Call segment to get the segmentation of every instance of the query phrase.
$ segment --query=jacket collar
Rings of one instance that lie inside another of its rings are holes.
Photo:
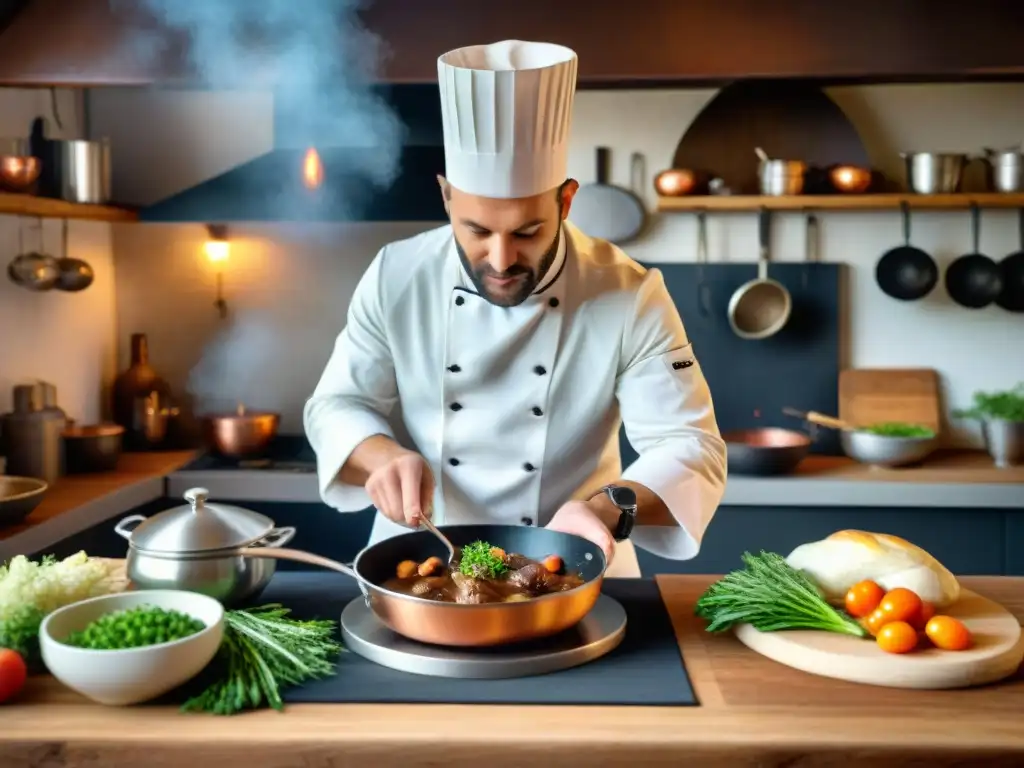
[[[561,278],[564,272],[569,248],[568,241],[576,231],[563,221],[558,249],[553,263],[541,282],[536,286],[532,294],[535,296],[547,290]],[[447,261],[448,267],[447,271],[453,278],[450,285],[450,289],[461,289],[476,293],[476,288],[472,280],[466,271],[459,256],[453,232],[449,239]]]

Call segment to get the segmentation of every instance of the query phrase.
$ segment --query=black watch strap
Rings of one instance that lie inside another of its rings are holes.
[[[637,514],[637,500],[635,492],[629,487],[611,484],[601,489],[621,512],[615,528],[612,532],[615,541],[622,541],[628,539],[634,527]]]

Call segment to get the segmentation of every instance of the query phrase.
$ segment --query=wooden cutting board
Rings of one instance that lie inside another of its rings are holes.
[[[1015,673],[1024,657],[1024,637],[1017,619],[998,603],[968,590],[962,590],[960,601],[941,613],[959,618],[970,630],[975,641],[971,649],[957,652],[935,649],[922,642],[918,649],[906,654],[891,654],[881,650],[873,640],[827,632],[804,630],[760,632],[749,625],[739,625],[734,634],[749,648],[779,663],[816,675],[878,686],[918,689],[952,689],[992,683]]]
[[[929,427],[937,433],[941,432],[941,415],[938,373],[932,369],[850,369],[839,372],[839,418],[858,426],[867,426],[883,422],[898,421],[919,424]]]

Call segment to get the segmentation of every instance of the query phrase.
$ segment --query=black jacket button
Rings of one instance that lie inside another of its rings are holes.
[[[535,405],[532,409],[533,416],[534,415],[539,417],[543,415],[543,412],[541,408]]]
[[[453,373],[457,373],[461,371],[461,367],[456,364],[453,364],[447,368],[448,371]]]
[[[528,517],[523,517],[521,520],[522,524],[526,526],[532,526],[533,522],[532,518]]]
[[[535,470],[535,466],[528,462],[523,464],[523,469],[527,472],[531,472]]]
[[[462,296],[456,297],[455,302],[456,306],[460,306],[464,304],[465,300]]]
[[[559,300],[556,298],[551,298],[548,303],[549,303],[549,306],[553,308],[559,306]]]
[[[546,370],[542,365],[538,365],[534,367],[533,371],[536,375],[540,376],[546,374]]]
[[[462,405],[461,404],[457,402],[452,402],[449,407],[452,411],[456,411],[456,412],[462,409]]]
[[[454,457],[449,459],[449,464],[452,466],[457,466],[460,464],[460,460]]]

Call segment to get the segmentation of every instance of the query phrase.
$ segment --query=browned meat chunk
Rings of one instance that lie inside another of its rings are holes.
[[[456,571],[451,575],[456,588],[455,603],[476,604],[496,602],[500,602],[502,597],[488,582],[466,576]]]
[[[510,573],[507,578],[509,582],[519,588],[527,590],[535,594],[546,592],[559,581],[558,576],[552,573],[538,563],[530,563]]]
[[[509,554],[506,559],[506,563],[509,569],[514,570],[518,570],[530,564],[532,561],[524,556],[519,554]]]

